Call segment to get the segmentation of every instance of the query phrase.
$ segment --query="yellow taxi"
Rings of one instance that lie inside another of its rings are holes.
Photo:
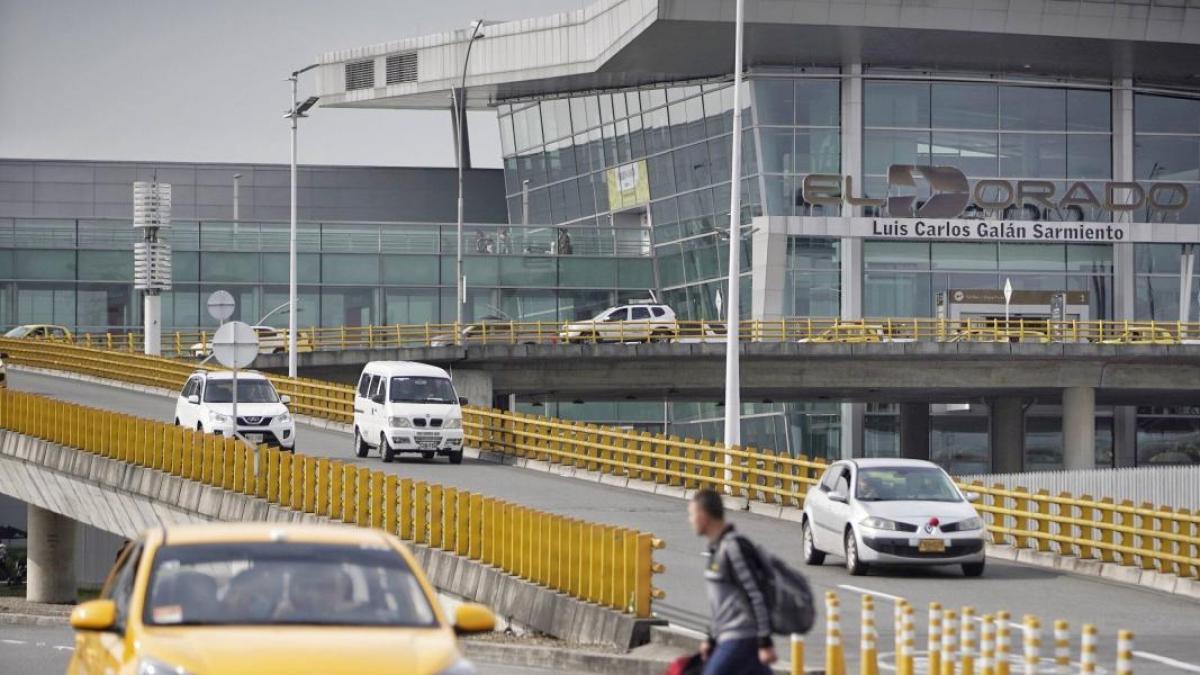
[[[44,324],[27,324],[25,325],[17,326],[4,333],[3,337],[13,339],[40,339],[65,342],[73,342],[72,332],[64,326]]]
[[[456,635],[493,631],[495,619],[483,605],[460,604],[451,623],[413,557],[398,539],[379,530],[331,525],[290,525],[267,523],[177,525],[149,531],[122,551],[98,599],[77,605],[70,619],[77,636],[67,675],[277,675],[304,673],[371,675],[417,674],[456,675],[476,672],[457,650]]]
[[[1100,341],[1104,344],[1143,344],[1166,345],[1180,344],[1181,340],[1171,331],[1161,327],[1142,325],[1130,325],[1124,327],[1116,333],[1107,336]]]

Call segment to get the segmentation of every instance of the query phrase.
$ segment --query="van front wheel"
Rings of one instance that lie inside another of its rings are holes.
[[[449,462],[454,465],[458,465],[462,463],[463,459],[463,452],[461,449],[456,451],[452,451],[448,453]]]
[[[380,440],[380,448],[382,460],[385,463],[391,463],[394,458],[394,451],[390,446],[386,437],[386,435],[381,433]]]
[[[356,426],[354,433],[354,447],[356,456],[360,458],[364,458],[368,455],[369,447],[365,441],[361,436],[359,429]]]

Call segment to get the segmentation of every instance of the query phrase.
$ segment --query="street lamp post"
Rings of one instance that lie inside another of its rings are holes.
[[[289,242],[289,306],[295,309],[297,300],[297,126],[298,118],[307,117],[306,113],[318,100],[317,96],[309,97],[302,103],[297,101],[297,84],[299,75],[318,66],[318,64],[312,64],[291,73],[288,79],[291,83],[292,95],[292,106],[284,117],[290,119],[291,137],[290,166],[290,219]],[[297,338],[296,311],[290,311],[289,316],[288,343],[288,375],[293,378],[297,376]]]
[[[460,87],[457,91],[462,91],[463,101],[459,101],[457,92],[452,90],[453,115],[456,143],[457,185],[456,271],[456,324],[461,325],[464,320],[464,309],[466,301],[466,287],[463,266],[464,191],[464,144],[466,98],[465,85],[471,49],[475,41],[485,36],[481,31],[483,20],[479,19],[471,22],[471,32],[463,62]]]
[[[233,202],[232,206],[233,220],[233,232],[236,236],[239,230],[240,216],[239,210],[240,204],[240,185],[241,173],[235,173],[233,176]]]
[[[743,60],[744,0],[736,0],[735,40],[732,149],[728,276],[725,304],[726,308],[726,350],[724,428],[724,444],[727,449],[740,445],[740,373],[739,350],[740,308],[740,275],[741,203],[740,195],[741,176],[742,105],[741,101]],[[727,465],[731,464],[732,456],[727,454],[725,460]]]

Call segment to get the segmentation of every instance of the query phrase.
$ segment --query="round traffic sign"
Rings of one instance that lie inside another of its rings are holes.
[[[228,292],[224,290],[217,290],[210,295],[207,301],[207,308],[211,317],[220,322],[227,320],[232,316],[235,308],[235,301],[232,295]]]
[[[250,365],[258,355],[259,345],[257,334],[248,324],[238,321],[234,321],[223,324],[214,334],[212,342],[213,353],[218,362],[229,368],[236,369],[244,368]]]

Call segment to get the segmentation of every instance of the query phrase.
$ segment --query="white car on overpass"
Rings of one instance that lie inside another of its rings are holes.
[[[265,443],[295,452],[295,422],[288,409],[289,398],[278,394],[269,379],[260,373],[253,371],[240,371],[237,380],[238,407],[237,432],[253,444]],[[200,431],[229,436],[234,434],[234,425],[232,405],[233,393],[232,371],[197,371],[188,378],[177,399],[175,413],[175,424]]]
[[[961,565],[965,576],[978,577],[984,572],[986,530],[982,520],[971,503],[975,496],[961,491],[943,469],[929,461],[876,458],[837,461],[830,465],[817,485],[810,488],[805,498],[802,531],[805,562],[810,565],[822,565],[827,554],[843,555],[850,575],[864,575],[872,565]]]
[[[675,312],[668,306],[655,303],[638,303],[613,307],[605,310],[590,319],[569,323],[562,327],[558,337],[561,341],[570,343],[625,342],[645,342],[675,339],[679,328]]]

